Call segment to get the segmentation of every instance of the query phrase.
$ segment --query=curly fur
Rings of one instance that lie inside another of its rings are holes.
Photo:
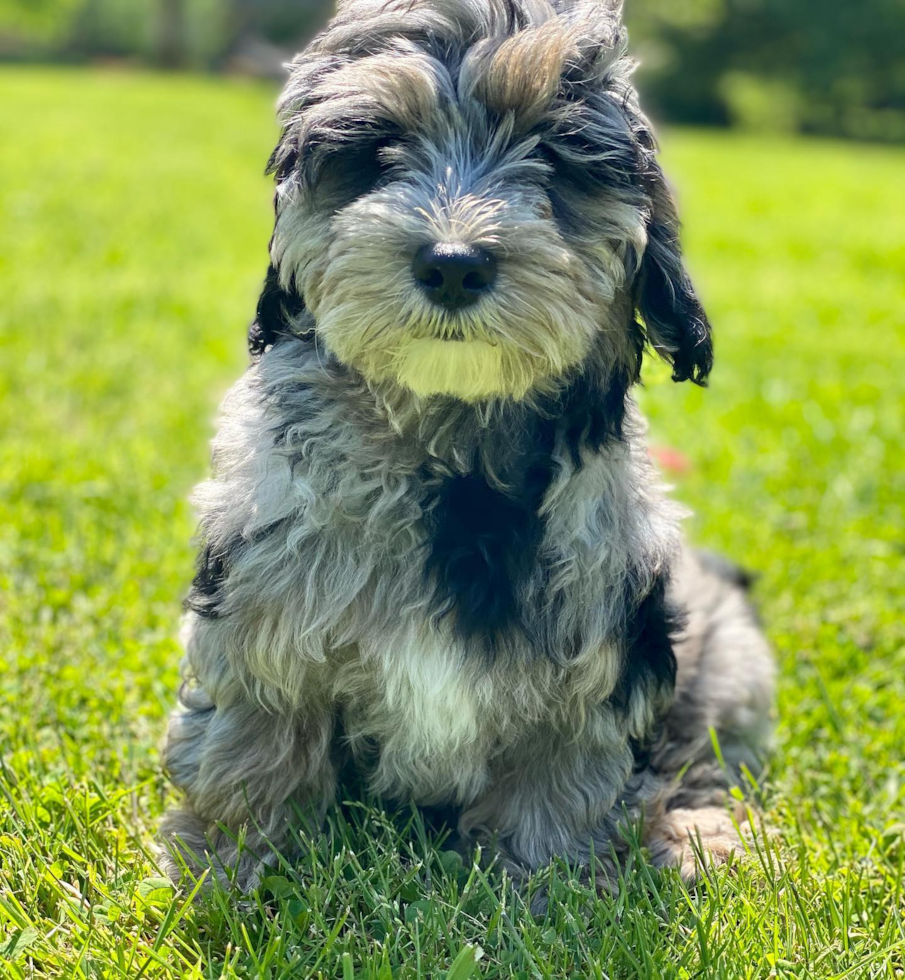
[[[712,361],[709,325],[682,264],[674,209],[633,91],[617,4],[590,0],[350,0],[294,65],[279,107],[284,132],[270,162],[277,181],[271,263],[249,340],[255,362],[228,395],[214,449],[214,478],[196,490],[202,551],[185,618],[185,684],[170,726],[165,765],[187,802],[164,823],[173,872],[210,860],[250,888],[276,848],[289,848],[294,811],[321,813],[334,796],[340,768],[352,763],[382,795],[458,807],[463,835],[495,838],[509,866],[521,874],[559,855],[578,862],[622,848],[620,822],[645,813],[654,860],[687,868],[689,814],[702,805],[725,853],[725,824],[712,815],[730,778],[712,758],[710,728],[717,729],[726,761],[755,768],[766,740],[772,688],[771,657],[739,584],[716,563],[687,551],[679,533],[680,511],[667,498],[645,449],[644,427],[630,393],[646,343],[673,364],[675,378],[704,383]],[[500,274],[478,303],[455,313],[433,306],[411,276],[412,255],[438,241],[491,250]]]

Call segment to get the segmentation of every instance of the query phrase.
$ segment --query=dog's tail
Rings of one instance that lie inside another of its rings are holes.
[[[724,581],[738,587],[748,593],[758,579],[757,573],[733,562],[716,552],[704,549],[696,549],[695,553],[702,567],[707,571]]]

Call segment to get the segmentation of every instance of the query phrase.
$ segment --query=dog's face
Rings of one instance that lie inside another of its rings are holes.
[[[329,27],[296,62],[280,104],[284,132],[270,164],[277,176],[277,223],[272,243],[273,283],[287,302],[267,306],[281,311],[304,304],[314,320],[319,344],[374,384],[398,385],[424,398],[442,393],[468,401],[524,397],[554,388],[593,356],[605,371],[637,372],[643,336],[635,314],[639,311],[650,342],[675,365],[675,378],[703,381],[711,363],[709,328],[680,261],[675,214],[630,84],[619,11],[610,1],[553,4],[542,0],[349,0]],[[258,326],[278,334],[280,323]]]

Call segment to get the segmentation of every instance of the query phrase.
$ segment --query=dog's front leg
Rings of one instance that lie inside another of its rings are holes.
[[[462,813],[459,831],[476,839],[495,840],[507,868],[518,877],[547,865],[555,856],[585,866],[596,856],[601,886],[613,887],[617,863],[627,846],[619,828],[628,820],[639,817],[645,804],[654,801],[661,791],[660,783],[651,772],[633,773],[634,754],[611,708],[603,704],[593,710],[581,735],[572,736],[549,729],[540,729],[500,759],[496,784]]]
[[[245,891],[255,888],[267,867],[276,863],[278,853],[291,854],[291,821],[296,812],[309,813],[318,819],[335,793],[335,762],[333,756],[333,712],[314,698],[302,708],[270,711],[252,700],[222,658],[200,659],[197,644],[189,643],[188,681],[180,694],[180,706],[171,716],[164,755],[165,766],[174,784],[185,792],[186,808],[168,812],[161,826],[165,847],[163,862],[170,876],[178,880],[185,865],[195,876],[210,865],[221,880]]]

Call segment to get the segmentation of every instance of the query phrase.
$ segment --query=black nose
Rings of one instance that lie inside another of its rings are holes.
[[[472,304],[491,287],[496,275],[496,261],[489,251],[464,244],[442,243],[422,246],[415,255],[412,267],[413,275],[431,301],[448,309],[459,309]]]

